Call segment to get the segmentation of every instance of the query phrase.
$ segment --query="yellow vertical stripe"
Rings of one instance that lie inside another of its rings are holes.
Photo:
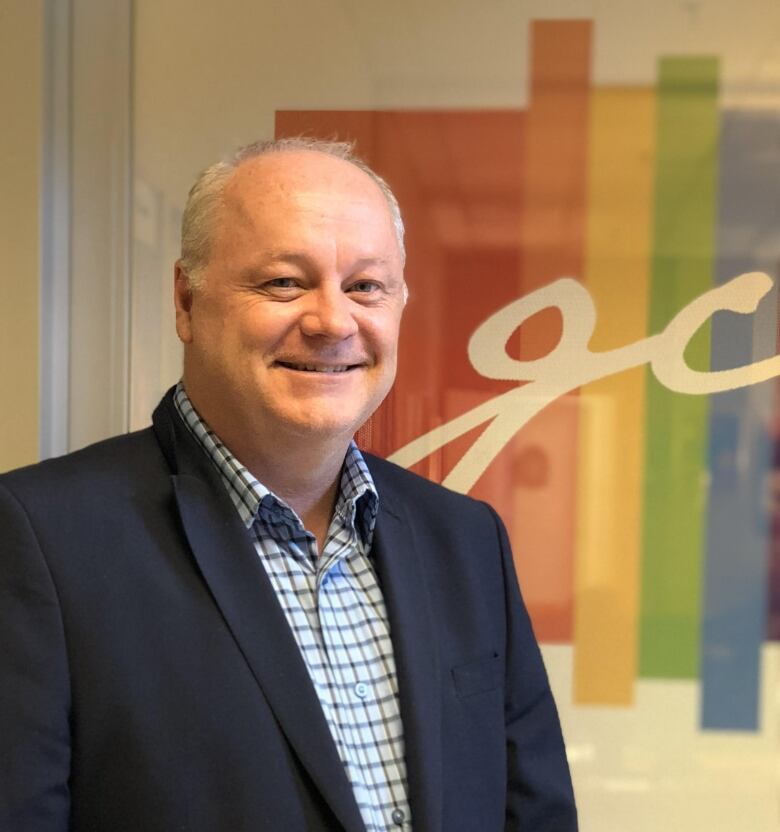
[[[578,505],[575,574],[574,669],[574,699],[581,704],[631,704],[637,665],[639,582],[644,441],[644,368],[638,368],[582,387],[578,466]],[[594,90],[591,101],[585,279],[598,311],[598,324],[590,348],[595,351],[613,349],[645,337],[647,328],[652,224],[652,200],[655,91],[648,88],[608,88]]]

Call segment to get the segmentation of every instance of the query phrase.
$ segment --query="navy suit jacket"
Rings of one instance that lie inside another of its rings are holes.
[[[0,828],[6,832],[175,832],[295,832],[299,830],[363,830],[362,819],[305,666],[266,573],[214,467],[178,418],[169,393],[155,412],[153,427],[0,477]],[[576,830],[576,813],[557,715],[532,629],[517,587],[508,543],[501,521],[488,506],[445,489],[370,455],[367,460],[381,498],[373,555],[388,609],[399,679],[413,824],[418,832],[490,832],[503,829],[552,832]]]

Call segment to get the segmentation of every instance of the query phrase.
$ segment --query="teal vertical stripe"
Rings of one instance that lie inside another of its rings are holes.
[[[689,679],[699,674],[702,561],[706,490],[705,462],[708,439],[708,398],[671,393],[649,375],[647,395],[646,468],[640,620],[640,676]],[[654,220],[649,332],[660,331],[681,308],[712,286],[718,155],[718,60],[707,57],[662,58],[659,69]],[[709,365],[710,332],[707,326],[692,339],[685,357],[693,368],[706,371]]]

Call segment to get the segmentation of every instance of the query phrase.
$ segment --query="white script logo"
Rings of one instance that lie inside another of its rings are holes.
[[[448,487],[466,494],[513,436],[549,403],[587,383],[648,363],[659,382],[672,391],[701,396],[749,386],[780,375],[780,355],[730,370],[702,372],[692,370],[684,361],[684,352],[692,336],[718,310],[750,315],[773,286],[771,278],[762,272],[744,273],[696,298],[673,318],[662,332],[613,350],[593,353],[588,346],[596,324],[596,308],[585,286],[570,278],[561,278],[498,310],[478,327],[469,340],[468,355],[473,368],[485,378],[529,382],[518,388],[505,392],[415,439],[394,453],[389,460],[407,468],[470,430],[490,420],[489,424],[442,483]],[[506,353],[506,345],[513,332],[535,313],[551,307],[560,309],[564,328],[557,346],[544,357],[531,361],[517,360]]]

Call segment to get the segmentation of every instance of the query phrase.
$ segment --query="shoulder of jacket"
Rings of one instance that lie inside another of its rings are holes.
[[[92,478],[104,473],[115,476],[124,468],[137,467],[147,461],[160,456],[159,448],[150,427],[141,430],[109,438],[60,456],[51,458],[0,474],[0,484],[12,491],[73,482],[83,478]]]

